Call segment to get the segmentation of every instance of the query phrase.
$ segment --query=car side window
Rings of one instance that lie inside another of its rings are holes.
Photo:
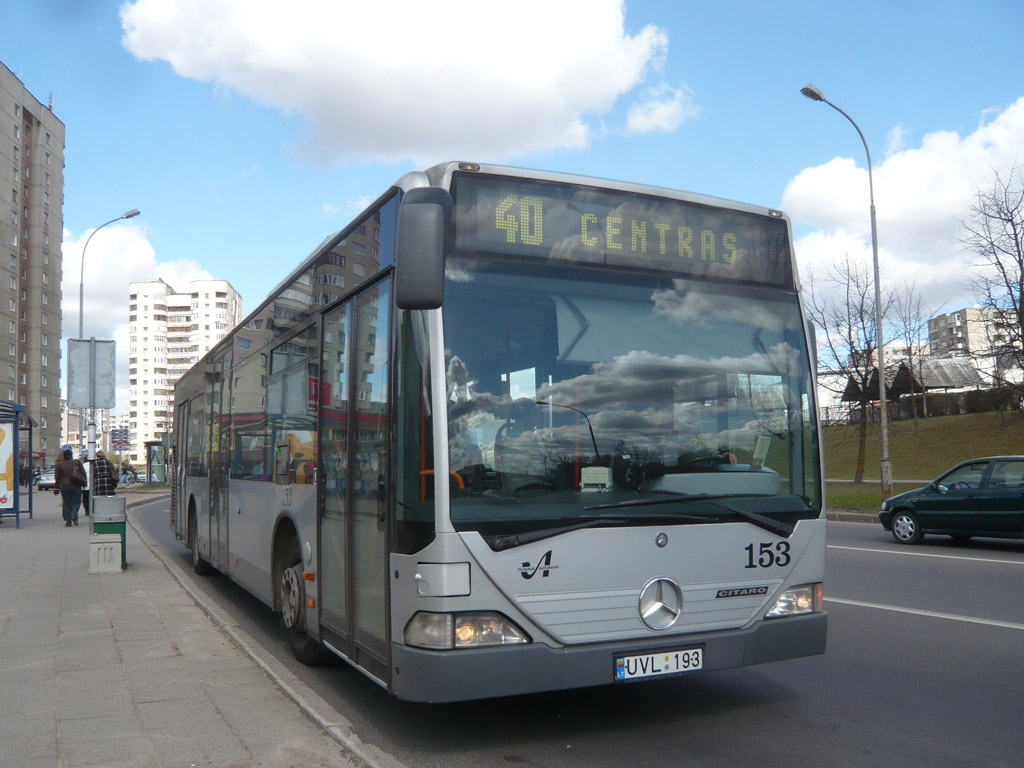
[[[1000,488],[1015,488],[1024,487],[1024,461],[996,461],[995,462],[988,486],[995,489]]]
[[[940,479],[939,484],[945,486],[949,491],[978,489],[985,470],[989,462],[973,462],[957,468]]]

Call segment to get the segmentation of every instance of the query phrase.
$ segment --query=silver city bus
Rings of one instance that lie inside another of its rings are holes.
[[[777,211],[643,185],[469,163],[449,163],[404,176],[351,225],[324,241],[262,304],[176,383],[172,529],[192,552],[197,572],[221,571],[282,614],[296,657],[309,664],[336,653],[403,700],[442,702],[641,680],[819,654],[825,649],[827,616],[822,609],[826,526],[810,329],[804,319],[787,218]]]

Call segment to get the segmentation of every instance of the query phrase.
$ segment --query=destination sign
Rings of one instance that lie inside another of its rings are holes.
[[[455,248],[461,253],[491,252],[565,262],[595,264],[670,272],[682,276],[792,287],[792,272],[787,228],[784,219],[681,200],[572,184],[469,173],[456,174],[453,192],[455,203]]]

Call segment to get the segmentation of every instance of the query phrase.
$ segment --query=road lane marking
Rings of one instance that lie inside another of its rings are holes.
[[[910,614],[925,617],[979,624],[988,626],[1012,629],[1024,632],[1024,624],[950,614],[916,609],[830,597],[826,597],[824,601],[859,607]]]
[[[827,545],[827,549],[835,549],[874,553],[899,555],[932,558],[949,559],[1011,565],[1024,566],[1024,561],[1018,561],[965,556],[887,549],[878,549],[837,545]]]

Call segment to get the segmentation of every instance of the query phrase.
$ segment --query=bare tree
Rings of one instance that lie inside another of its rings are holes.
[[[810,284],[811,294],[809,312],[812,320],[820,330],[819,347],[825,350],[830,366],[837,372],[847,398],[854,397],[859,406],[858,437],[858,451],[854,482],[863,482],[865,463],[868,406],[877,398],[877,381],[874,377],[876,366],[877,332],[873,276],[868,266],[855,264],[847,254],[844,259],[835,261],[818,280],[812,278]],[[884,291],[882,301],[884,315],[891,300]]]
[[[1008,388],[1018,405],[1024,395],[1024,384],[1021,380],[1021,372],[1024,368],[1024,166],[1015,163],[1007,172],[994,172],[990,186],[977,188],[967,219],[961,221],[961,242],[973,256],[974,286],[979,303],[990,311],[996,330],[992,352],[996,359],[997,385]]]
[[[905,282],[902,291],[893,292],[892,301],[892,321],[894,337],[905,343],[907,351],[907,365],[914,379],[921,382],[921,396],[923,407],[923,416],[927,418],[927,397],[923,382],[923,365],[924,355],[921,346],[922,337],[926,335],[928,324],[928,318],[935,312],[927,312],[922,309],[922,298],[915,281]],[[918,413],[914,400],[914,389],[912,383],[911,394],[911,408],[913,416],[915,436],[919,432]]]

